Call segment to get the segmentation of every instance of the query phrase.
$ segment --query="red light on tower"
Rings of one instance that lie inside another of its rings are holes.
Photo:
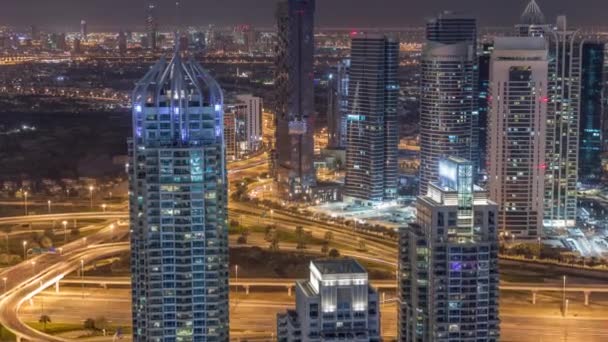
[[[547,169],[547,165],[544,163],[543,163],[539,165],[539,169],[544,170],[545,170]]]
[[[548,97],[541,97],[541,102],[544,103],[548,103]]]

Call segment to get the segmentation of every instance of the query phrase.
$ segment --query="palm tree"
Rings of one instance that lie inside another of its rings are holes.
[[[51,319],[48,315],[42,314],[39,319],[39,323],[42,323],[44,326],[44,330],[46,333],[46,327],[47,323],[51,323]]]
[[[333,232],[329,231],[327,231],[324,236],[325,241],[329,242],[333,240]]]

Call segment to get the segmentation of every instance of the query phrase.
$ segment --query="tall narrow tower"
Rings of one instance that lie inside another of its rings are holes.
[[[133,94],[133,135],[129,148],[130,162],[129,166],[133,332],[134,340],[139,342],[188,341],[228,341],[228,271],[227,188],[226,168],[223,144],[223,96],[219,84],[193,59],[183,60],[177,47],[176,51],[169,63],[162,59],[138,82]]]
[[[312,186],[316,185],[316,176],[313,162],[314,154],[314,123],[315,119],[314,98],[314,24],[315,0],[282,0],[278,5],[276,16],[278,28],[276,69],[275,73],[276,103],[275,113],[276,121],[275,164],[275,173],[281,198],[290,200],[310,199]]]
[[[148,40],[148,48],[152,50],[156,50],[157,48],[158,28],[158,24],[156,16],[156,4],[152,1],[148,3],[147,11],[146,24],[147,36]]]
[[[445,12],[428,21],[426,31],[426,42],[423,52],[421,64],[422,65],[420,113],[421,149],[420,184],[420,194],[426,194],[429,184],[438,180],[438,160],[446,156],[457,156],[470,160],[477,169],[478,159],[478,137],[477,74],[476,42],[477,40],[476,19]]]
[[[397,41],[382,35],[353,35],[351,47],[351,65],[349,73],[349,92],[347,124],[346,175],[344,194],[344,200],[364,205],[373,205],[384,201],[396,199],[398,168],[397,162],[398,146],[397,101],[399,89],[397,75],[399,47]]]

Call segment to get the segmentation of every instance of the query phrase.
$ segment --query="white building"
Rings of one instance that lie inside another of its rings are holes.
[[[490,91],[488,127],[488,185],[490,198],[499,205],[499,229],[523,238],[536,238],[542,235],[543,227],[543,206],[545,174],[545,163],[548,97],[548,66],[547,51],[545,39],[537,37],[497,37],[491,59],[490,70]]]
[[[473,163],[460,158],[450,157],[439,160],[439,182],[430,183],[427,194],[418,198],[417,207],[417,222],[400,231],[398,278],[398,341],[403,342],[497,342],[499,338],[498,298],[499,290],[497,220],[497,205],[487,199],[485,191],[473,184],[474,174]]]
[[[296,282],[296,309],[277,315],[277,336],[279,342],[310,342],[351,341],[369,342],[380,341],[380,306],[377,292],[369,284],[368,275],[365,269],[356,261],[352,259],[325,259],[310,262],[310,279]]]
[[[262,139],[262,116],[263,106],[261,98],[250,95],[238,95],[237,97],[238,101],[245,105],[244,118],[244,123],[245,127],[244,132],[245,137],[244,141],[246,144],[247,149],[250,153],[255,151],[261,147]]]

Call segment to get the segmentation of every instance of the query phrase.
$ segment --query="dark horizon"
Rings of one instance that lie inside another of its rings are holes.
[[[425,19],[445,9],[454,10],[474,16],[479,20],[479,24],[486,27],[511,26],[517,23],[522,12],[529,0],[459,0],[457,5],[453,0],[406,1],[402,0],[317,0],[316,27],[356,28],[421,26]],[[21,0],[5,7],[0,13],[0,25],[25,26],[36,25],[42,28],[70,30],[77,29],[82,18],[88,22],[91,31],[102,29],[136,29],[144,26],[147,0]],[[181,25],[203,26],[210,24],[222,26],[241,24],[249,24],[261,27],[274,27],[274,11],[276,0],[181,0]],[[600,26],[607,23],[604,13],[608,10],[608,1],[599,5],[597,0],[537,0],[548,22],[555,22],[554,18],[559,14],[566,14],[572,26]],[[176,20],[174,0],[156,0],[158,8],[158,20],[161,28],[175,26]]]

